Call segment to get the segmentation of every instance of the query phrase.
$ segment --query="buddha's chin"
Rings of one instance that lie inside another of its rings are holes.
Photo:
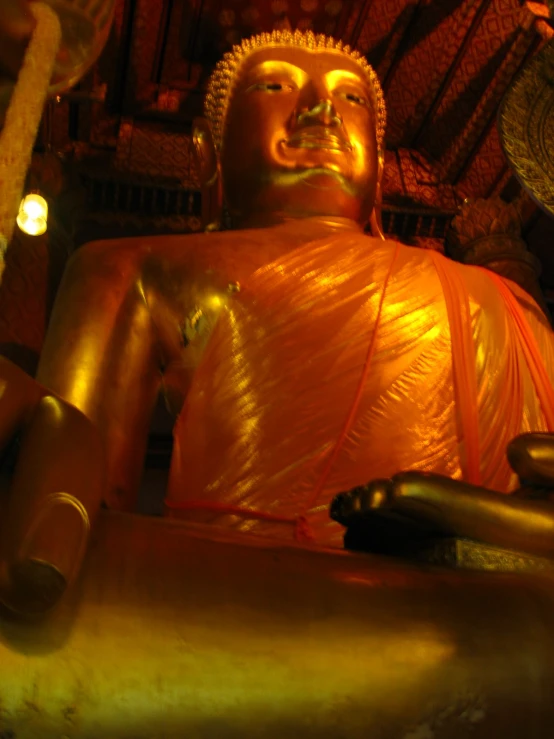
[[[334,170],[325,168],[319,168],[315,169],[309,169],[299,173],[298,180],[302,185],[313,188],[323,190],[340,190],[344,189],[345,183],[345,178],[343,174]]]

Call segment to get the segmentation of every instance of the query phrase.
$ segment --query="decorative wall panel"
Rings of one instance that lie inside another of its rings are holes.
[[[386,84],[386,96],[390,113],[388,140],[390,146],[410,146],[426,121],[428,114],[445,93],[449,78],[456,73],[456,62],[467,35],[478,17],[483,0],[463,0],[449,4],[449,12],[445,12],[447,3],[428,2],[422,5],[406,33],[406,37],[400,46],[397,58]]]

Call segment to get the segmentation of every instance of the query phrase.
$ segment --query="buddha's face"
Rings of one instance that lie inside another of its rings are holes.
[[[221,168],[226,202],[237,223],[251,221],[269,221],[273,218],[321,216],[344,217],[360,222],[366,221],[371,213],[375,197],[378,169],[375,115],[372,106],[369,85],[362,70],[354,60],[337,51],[281,47],[262,49],[251,54],[242,64],[238,81],[228,108],[221,150]]]

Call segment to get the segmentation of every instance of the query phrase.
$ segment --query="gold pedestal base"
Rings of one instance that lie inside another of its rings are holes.
[[[418,559],[427,563],[467,570],[498,572],[539,573],[554,573],[554,560],[533,556],[526,553],[502,549],[466,539],[447,538],[447,539],[437,540],[428,545],[418,553]]]
[[[554,721],[552,690],[554,679],[554,580],[549,577],[449,571],[347,552],[311,549],[167,521],[117,514],[103,514],[95,533],[95,540],[81,580],[53,615],[41,623],[27,623],[0,618],[0,736],[21,739],[232,739],[300,737],[311,739],[434,739],[551,738]]]

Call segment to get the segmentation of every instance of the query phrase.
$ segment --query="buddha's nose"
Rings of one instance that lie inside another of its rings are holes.
[[[318,124],[330,127],[342,125],[342,118],[335,108],[331,100],[327,99],[323,99],[309,109],[305,109],[300,111],[297,117],[297,121],[299,126],[316,125]]]

